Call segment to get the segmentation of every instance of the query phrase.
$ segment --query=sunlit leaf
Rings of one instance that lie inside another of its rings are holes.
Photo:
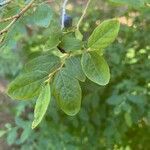
[[[111,20],[107,20],[101,23],[93,32],[89,38],[88,43],[88,47],[92,50],[101,50],[105,48],[111,44],[116,38],[118,34],[119,28],[120,25],[118,20],[114,19],[109,19]]]
[[[35,108],[34,111],[34,120],[32,124],[32,129],[36,127],[37,127],[37,126],[42,120],[42,119],[44,116],[47,110],[50,100],[51,95],[50,90],[50,86],[51,85],[47,84],[43,86],[41,92],[40,90],[40,94],[36,102]]]
[[[26,100],[33,98],[37,96],[38,96],[39,93],[41,88],[41,85],[45,80],[48,74],[45,72],[38,71],[34,71],[34,72],[22,74],[19,76],[13,81],[9,84],[7,92],[10,97],[14,99],[21,100],[21,99]]]
[[[82,59],[81,62],[83,70],[86,76],[92,81],[100,85],[104,85],[108,84],[108,83],[110,79],[110,74],[109,67],[107,63],[103,57],[94,52],[90,52],[92,53],[85,53],[82,55]]]

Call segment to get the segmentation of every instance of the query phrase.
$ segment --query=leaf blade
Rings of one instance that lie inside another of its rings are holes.
[[[48,84],[46,84],[42,89],[38,98],[36,102],[34,113],[34,119],[32,123],[32,129],[33,129],[38,126],[38,125],[42,120],[42,119],[44,116],[47,110],[48,106],[50,102],[51,93],[50,90],[50,85]]]
[[[39,56],[31,60],[27,63],[27,65],[26,63],[24,68],[25,72],[30,72],[38,70],[48,72],[46,73],[50,73],[52,72],[57,68],[60,66],[60,61],[59,57],[58,57],[54,55],[43,55]]]
[[[110,72],[109,67],[107,63],[103,57],[99,55],[95,52],[91,52],[89,53],[85,53],[82,55],[81,64],[84,72],[87,77],[88,78],[92,81],[100,85],[104,85],[108,84],[108,83],[110,79]]]
[[[67,70],[69,75],[76,78],[77,79],[83,82],[85,81],[86,77],[82,69],[81,62],[81,57],[79,56],[74,56],[70,57],[70,58],[66,60],[65,64],[66,66],[66,70]]]
[[[88,40],[88,47],[92,49],[93,50],[100,50],[106,48],[108,46],[114,41],[118,34],[120,26],[119,21],[115,19],[109,19],[111,20],[107,20],[103,22],[95,29],[91,35]]]
[[[33,98],[37,96],[39,92],[41,84],[43,83],[45,79],[48,75],[46,72],[38,71],[34,71],[34,72],[22,74],[18,76],[15,80],[11,82],[9,86],[8,85],[7,93],[11,98],[19,100],[20,99],[25,100]]]
[[[55,75],[53,86],[54,84],[54,95],[56,99],[57,103],[61,109],[63,111],[68,115],[72,116],[76,115],[79,111],[81,106],[81,88],[77,79],[69,77],[63,68],[62,70],[60,70],[56,76]]]
[[[48,5],[46,4],[42,4],[38,6],[36,10],[33,14],[33,19],[35,24],[38,26],[47,28],[49,26],[52,19],[52,15],[53,15],[52,11]]]
[[[81,50],[83,44],[81,40],[75,38],[74,36],[70,35],[66,35],[62,38],[61,45],[60,43],[61,47],[63,47],[66,52],[67,52],[74,51],[72,52],[76,51]]]

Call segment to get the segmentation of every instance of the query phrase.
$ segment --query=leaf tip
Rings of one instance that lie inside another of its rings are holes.
[[[33,121],[31,127],[33,129],[35,129],[36,128],[38,124],[37,125],[35,121]]]
[[[9,85],[6,90],[5,92],[8,96],[12,98],[11,90],[11,86]]]
[[[72,117],[78,114],[80,110],[80,108],[74,111],[68,112],[64,111],[68,116],[72,116]]]

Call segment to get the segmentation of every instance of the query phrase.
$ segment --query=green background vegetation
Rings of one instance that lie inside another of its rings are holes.
[[[45,149],[48,150],[60,150],[64,149],[69,150],[85,149],[94,150],[100,149],[129,150],[150,150],[150,142],[150,80],[150,47],[149,43],[150,35],[149,33],[150,29],[149,25],[150,23],[149,16],[150,12],[149,5],[149,0],[135,0],[131,1],[117,0],[111,0],[105,1],[93,0],[81,25],[81,31],[84,35],[84,39],[87,39],[97,25],[104,20],[117,17],[121,23],[121,28],[118,37],[115,42],[105,50],[104,55],[107,60],[111,70],[111,80],[109,84],[103,87],[96,84],[86,79],[86,83],[81,83],[83,92],[82,105],[80,112],[76,116],[70,117],[64,114],[57,106],[54,99],[52,99],[45,117],[37,129],[32,130],[31,125],[33,118],[33,109],[36,101],[13,101],[8,98],[2,88],[2,81],[10,82],[17,76],[26,62],[30,59],[49,49],[51,45],[51,36],[53,33],[52,24],[47,28],[43,28],[48,24],[44,13],[34,16],[34,20],[28,16],[29,12],[16,23],[8,33],[4,42],[0,46],[0,120],[0,146],[2,149],[41,150]],[[86,2],[78,0],[76,1],[70,0],[67,6],[68,13],[73,17],[75,26],[80,17],[85,6]],[[6,7],[0,9],[0,17],[7,17],[17,13],[19,8],[24,6],[24,0],[19,1],[15,0],[16,3],[11,4]],[[56,13],[56,19],[59,15],[60,1],[58,0],[55,2],[49,3]],[[5,24],[0,24],[0,30],[7,25]]]

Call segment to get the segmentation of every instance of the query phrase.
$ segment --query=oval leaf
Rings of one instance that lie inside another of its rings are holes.
[[[54,83],[54,95],[59,106],[66,114],[71,116],[75,115],[79,112],[81,105],[81,88],[77,79],[71,77],[67,75],[67,72],[63,69],[58,72],[59,73],[55,76]]]
[[[45,44],[48,49],[52,49],[56,47],[57,47],[57,44],[58,46],[62,37],[62,33],[61,28],[59,22],[57,22],[57,21],[53,19],[50,25],[50,28],[47,30],[45,30],[43,35],[47,40]]]
[[[18,99],[18,100],[22,99],[25,100],[33,98],[39,94],[39,91],[41,87],[40,87],[42,83],[43,83],[46,78],[48,74],[45,72],[38,71],[34,71],[34,72],[22,74],[19,76],[13,81],[10,84],[7,91],[8,95],[14,99]]]
[[[50,7],[46,4],[42,4],[38,6],[36,10],[33,14],[33,19],[35,24],[41,27],[45,27],[45,28],[49,26],[52,19],[53,13]]]
[[[111,2],[115,4],[119,4],[126,5],[124,4],[131,6],[129,7],[137,8],[144,7],[146,2],[148,3],[149,0],[108,0]]]
[[[33,129],[40,123],[46,112],[49,104],[51,95],[50,90],[50,86],[51,85],[47,84],[43,86],[39,96],[36,102],[35,108],[34,111],[34,120],[32,124],[32,129]]]
[[[89,38],[88,43],[88,47],[92,49],[93,50],[100,50],[106,48],[108,46],[114,41],[118,34],[120,25],[118,20],[114,19],[110,19],[110,20],[105,21],[100,24],[93,32],[91,36]]]
[[[75,78],[83,82],[85,81],[86,77],[84,73],[83,72],[81,64],[81,57],[79,56],[73,56],[71,57],[70,57],[66,60],[65,65],[66,69],[68,72],[68,73],[70,76]]]
[[[54,55],[42,55],[40,56],[39,56],[33,59],[26,64],[24,68],[25,72],[36,71],[36,70],[45,71],[48,73],[51,73],[52,72],[60,66],[60,61],[59,57],[58,57]]]
[[[91,53],[84,53],[82,56],[81,62],[83,70],[86,76],[92,81],[100,85],[105,85],[109,82],[110,78],[110,74],[109,67],[107,63],[103,57],[94,52],[89,52]]]
[[[60,46],[64,48],[63,49],[67,52],[81,50],[82,46],[82,41],[78,39],[77,40],[74,36],[70,35],[65,35],[62,39]]]

